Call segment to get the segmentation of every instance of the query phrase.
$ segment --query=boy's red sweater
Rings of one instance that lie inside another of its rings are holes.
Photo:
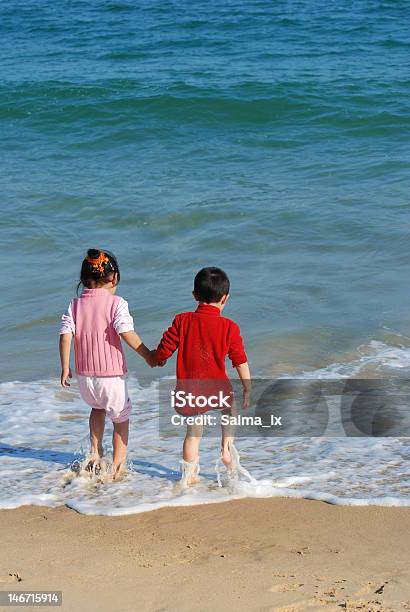
[[[172,324],[163,335],[156,351],[156,358],[158,362],[167,360],[178,349],[176,372],[178,379],[211,379],[215,380],[228,379],[225,367],[225,357],[228,356],[234,368],[248,361],[239,327],[234,321],[221,316],[220,308],[207,304],[199,304],[195,312],[187,312],[176,315]]]

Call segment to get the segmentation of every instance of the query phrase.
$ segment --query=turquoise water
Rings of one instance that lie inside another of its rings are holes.
[[[95,245],[111,249],[118,255],[123,275],[120,292],[130,302],[138,329],[148,344],[154,344],[175,312],[191,307],[192,276],[199,267],[212,264],[226,268],[233,284],[228,314],[241,322],[254,371],[268,373],[279,360],[288,368],[321,367],[375,339],[408,344],[409,318],[409,102],[410,98],[408,1],[300,2],[142,2],[25,0],[3,3],[0,8],[1,58],[0,116],[2,161],[1,210],[3,287],[1,292],[2,380],[34,379],[59,373],[55,348],[58,316],[72,297],[84,249]]]

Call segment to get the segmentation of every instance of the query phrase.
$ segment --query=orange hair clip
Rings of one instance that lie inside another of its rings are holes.
[[[98,272],[100,276],[103,276],[105,271],[105,267],[109,260],[108,258],[103,251],[100,251],[99,256],[96,258],[92,258],[88,256],[86,257],[86,261],[91,264],[92,268],[92,271],[96,273]]]

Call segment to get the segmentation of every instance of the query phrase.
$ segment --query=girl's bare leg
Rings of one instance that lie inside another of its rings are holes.
[[[94,463],[101,459],[103,455],[103,448],[102,444],[105,425],[105,418],[106,414],[104,409],[92,409],[90,414],[89,421],[90,432],[91,452],[90,463],[92,468]]]
[[[127,450],[129,429],[129,420],[119,423],[113,423],[113,461],[112,472],[114,480],[119,476],[123,469],[125,463]]]

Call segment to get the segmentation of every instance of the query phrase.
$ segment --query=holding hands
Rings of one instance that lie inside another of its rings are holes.
[[[148,364],[152,367],[162,367],[166,364],[166,360],[158,362],[156,356],[156,351],[155,349],[150,351],[152,361],[153,362]]]
[[[156,358],[156,350],[149,350],[135,331],[128,331],[120,334],[123,340],[146,361],[147,364],[152,368],[157,366],[162,367],[167,362],[163,361],[159,363]]]

